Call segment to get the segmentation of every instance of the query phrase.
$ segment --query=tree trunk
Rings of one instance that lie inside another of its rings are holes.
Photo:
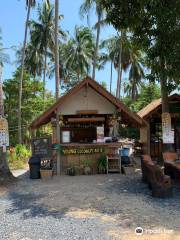
[[[121,89],[121,85],[122,71],[122,35],[121,33],[120,46],[119,50],[118,65],[118,75],[117,82],[116,97],[119,98],[120,98]]]
[[[117,82],[116,97],[119,98],[120,98],[121,87],[120,84],[121,86],[122,71],[122,44],[120,41],[119,59],[118,57],[118,75]]]
[[[165,74],[164,75],[165,66],[165,62],[163,58],[163,57],[160,59],[162,72],[160,77],[161,91],[162,107],[162,113],[168,112],[169,114],[169,104],[168,95],[167,82],[167,78]],[[173,145],[171,144],[163,144],[163,151],[168,151],[173,150]]]
[[[59,98],[60,80],[59,75],[59,0],[55,0],[55,69],[56,87],[56,102]],[[60,145],[60,132],[59,117],[59,113],[57,108],[56,113],[56,140]],[[57,174],[60,175],[61,171],[61,170],[60,151],[57,151]]]
[[[95,79],[96,75],[96,68],[98,53],[99,48],[100,34],[101,24],[101,20],[102,14],[100,13],[99,12],[98,17],[97,30],[96,43],[94,55],[93,60],[93,68],[92,79],[96,80]]]
[[[58,100],[59,96],[60,83],[59,74],[59,44],[58,40],[59,41],[58,37],[59,33],[59,0],[55,0],[55,70],[56,86],[56,100]]]
[[[110,93],[112,93],[112,80],[113,66],[113,62],[111,60],[111,67],[110,80]]]
[[[28,6],[27,17],[25,27],[25,31],[23,47],[22,54],[21,66],[21,70],[19,86],[19,98],[18,115],[18,141],[20,145],[22,142],[22,111],[21,112],[22,104],[22,89],[23,81],[24,67],[25,53],[27,41],[27,36],[28,26],[30,15],[30,11],[31,9],[30,0]]]
[[[45,98],[46,84],[46,76],[47,62],[47,47],[45,50],[44,62],[44,66],[43,81],[43,107],[45,110]]]

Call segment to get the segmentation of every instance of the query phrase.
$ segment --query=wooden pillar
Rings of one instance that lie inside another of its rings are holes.
[[[57,175],[60,175],[61,173],[61,161],[60,154],[60,150],[58,150],[57,153]],[[60,144],[60,128],[59,121],[59,117],[57,114],[58,119],[56,119],[57,123],[56,128],[56,135],[57,143]]]
[[[148,122],[147,124],[141,127],[140,130],[140,140],[143,146],[143,153],[146,154],[150,154],[150,126]]]

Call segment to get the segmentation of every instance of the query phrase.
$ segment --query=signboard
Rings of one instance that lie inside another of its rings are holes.
[[[70,131],[62,131],[62,142],[65,143],[70,143]]]
[[[172,131],[171,124],[171,116],[170,114],[166,112],[167,113],[162,113],[162,135],[163,143],[168,144],[173,144],[174,142],[174,131]]]
[[[33,155],[35,155],[41,157],[51,157],[51,139],[49,137],[45,137],[43,138],[33,139],[32,142],[32,151]]]
[[[95,128],[97,129],[97,142],[100,143],[104,142],[104,126],[100,127]]]
[[[89,154],[102,153],[104,152],[104,148],[73,148],[71,149],[63,149],[62,152],[64,155],[76,155]]]
[[[0,118],[0,147],[7,146],[9,146],[9,138],[8,127],[8,123],[6,119],[4,118]]]

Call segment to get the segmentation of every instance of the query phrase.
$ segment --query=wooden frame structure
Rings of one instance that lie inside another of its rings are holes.
[[[104,88],[90,77],[86,77],[85,79],[60,98],[58,101],[31,123],[30,128],[33,131],[42,126],[51,122],[53,131],[52,139],[52,143],[60,144],[62,152],[70,154],[61,154],[61,172],[65,172],[69,164],[75,163],[81,166],[83,161],[89,159],[94,164],[93,167],[95,173],[97,172],[97,168],[94,163],[96,163],[98,157],[103,154],[108,154],[108,150],[112,147],[116,146],[118,148],[122,146],[118,143],[99,143],[92,139],[96,139],[94,129],[99,126],[104,126],[104,132],[105,136],[109,134],[110,120],[114,118],[114,114],[119,115],[120,121],[127,126],[131,126],[137,128],[141,128],[142,126],[146,126],[146,122],[135,113],[130,110],[118,99],[111,94]],[[75,140],[65,144],[63,144],[61,138],[59,143],[56,134],[56,128],[55,119],[58,112],[59,116],[59,123],[61,131],[70,131],[71,139]],[[87,132],[87,140],[85,135]],[[98,152],[101,148],[102,152]]]

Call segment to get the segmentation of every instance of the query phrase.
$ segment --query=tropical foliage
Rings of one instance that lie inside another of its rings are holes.
[[[30,76],[25,70],[23,74],[24,75],[22,101],[22,131],[24,142],[29,143],[30,135],[28,128],[33,119],[39,115],[43,111],[44,107],[44,102],[42,97],[43,95],[43,86],[42,82],[36,81],[30,77]],[[14,74],[12,78],[4,81],[4,86],[3,88],[5,96],[5,112],[7,115],[9,125],[10,143],[14,147],[18,142],[18,117],[17,113],[18,97],[18,85],[20,73],[20,68]],[[51,93],[46,91],[45,109],[53,103],[54,99]]]

